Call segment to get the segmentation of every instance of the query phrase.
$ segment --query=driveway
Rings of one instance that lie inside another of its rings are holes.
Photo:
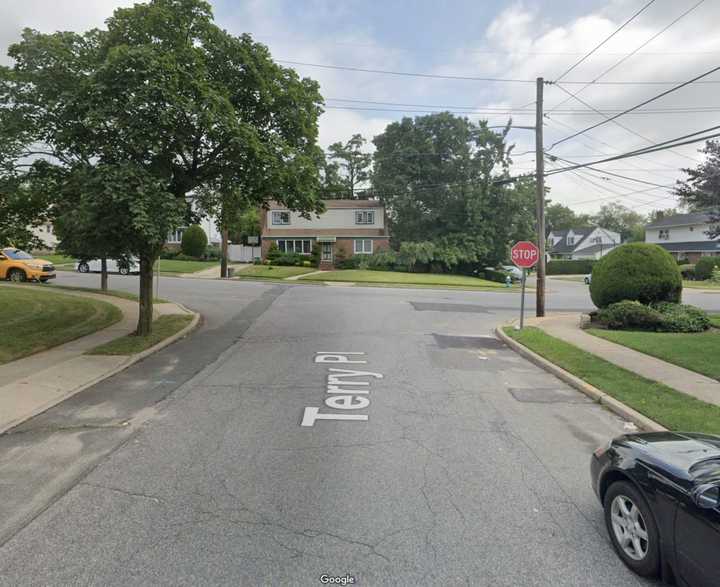
[[[159,294],[203,312],[206,321],[197,333],[0,437],[0,584],[192,585],[201,584],[318,584],[322,575],[355,577],[358,585],[402,585],[464,583],[480,585],[624,586],[645,585],[622,566],[608,543],[599,506],[589,486],[588,462],[592,450],[625,429],[623,422],[496,342],[489,334],[497,323],[516,315],[519,297],[510,293],[318,286],[165,278]],[[565,283],[552,286],[549,308],[580,310],[588,308],[587,288]],[[331,410],[325,403],[331,385],[360,390],[353,410]],[[362,363],[339,365],[316,361],[332,352]],[[98,278],[68,274],[59,283],[90,284]],[[112,277],[111,288],[136,288],[136,279]],[[367,417],[341,420],[307,417],[319,412]]]

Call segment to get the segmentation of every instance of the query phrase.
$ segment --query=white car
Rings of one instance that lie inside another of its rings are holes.
[[[139,260],[135,258],[131,258],[127,261],[111,259],[107,259],[107,269],[108,273],[118,273],[121,275],[128,275],[132,273],[139,273]],[[101,272],[101,259],[92,259],[90,260],[82,260],[75,263],[75,270],[81,273],[97,272]]]
[[[513,265],[504,265],[506,266],[501,266],[504,271],[510,274],[511,278],[515,280],[522,280],[523,275],[523,271],[519,268]]]

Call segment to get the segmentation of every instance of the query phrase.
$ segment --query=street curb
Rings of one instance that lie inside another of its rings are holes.
[[[551,362],[513,339],[503,332],[502,327],[498,326],[495,330],[495,334],[499,339],[513,350],[528,360],[566,383],[605,407],[617,415],[633,423],[642,430],[655,432],[668,430],[666,428],[602,391]]]
[[[83,391],[121,372],[152,354],[159,351],[187,335],[199,325],[201,315],[176,302],[171,302],[187,313],[193,315],[193,320],[185,327],[173,335],[161,341],[155,345],[137,354],[128,356],[126,361],[103,374],[79,386],[60,398],[58,401],[42,407],[32,412],[21,420],[12,422],[7,426],[0,428],[0,437],[20,425],[54,407]]]

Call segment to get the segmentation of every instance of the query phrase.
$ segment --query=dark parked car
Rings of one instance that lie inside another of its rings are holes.
[[[632,434],[619,437],[594,453],[591,462],[592,485],[604,507],[606,525],[612,542],[619,556],[630,569],[646,577],[662,576],[666,581],[689,587],[720,587],[720,437],[693,433],[656,432]]]

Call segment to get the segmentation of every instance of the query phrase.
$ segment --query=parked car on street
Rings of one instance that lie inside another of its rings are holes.
[[[585,275],[584,280],[584,282],[586,285],[590,285],[592,281],[592,273]]]
[[[107,269],[108,273],[118,273],[121,275],[128,275],[132,273],[139,273],[139,260],[135,258],[130,258],[126,260],[107,259]],[[79,273],[101,272],[101,259],[91,259],[89,260],[80,260],[76,263],[75,268]]]
[[[513,280],[522,280],[523,271],[515,265],[503,265],[502,268],[505,272],[509,273]]]
[[[657,432],[625,435],[612,440],[607,446],[597,449],[591,459],[592,486],[604,508],[606,526],[614,548],[625,565],[640,575],[647,577],[661,577],[667,581],[674,580],[676,584],[689,587],[717,587],[720,583],[720,436],[692,433]]]
[[[0,249],[0,279],[6,279],[14,282],[37,281],[44,283],[56,277],[54,265],[49,261],[38,258],[34,258],[31,254],[16,248],[9,247]]]

